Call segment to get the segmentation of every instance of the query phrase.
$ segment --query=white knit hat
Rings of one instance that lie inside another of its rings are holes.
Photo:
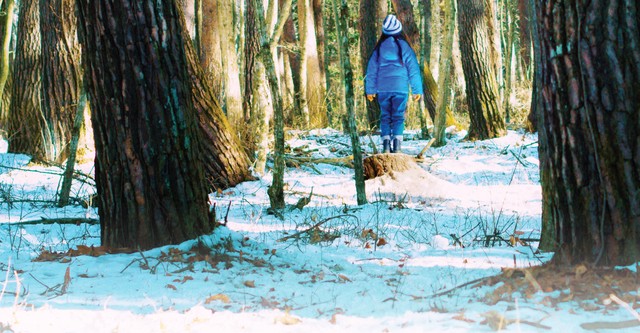
[[[384,19],[383,24],[382,32],[387,35],[393,35],[398,33],[402,31],[402,25],[395,15],[390,14]]]

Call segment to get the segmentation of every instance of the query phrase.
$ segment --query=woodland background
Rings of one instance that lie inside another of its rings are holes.
[[[145,248],[183,241],[211,231],[217,224],[206,196],[270,171],[274,177],[268,193],[273,214],[284,208],[283,177],[286,162],[285,129],[340,128],[351,136],[352,157],[377,153],[362,150],[360,138],[376,134],[378,109],[363,98],[362,77],[364,66],[379,34],[382,17],[393,11],[403,23],[404,31],[420,58],[426,94],[422,102],[411,105],[407,126],[421,130],[420,137],[434,136],[436,146],[446,143],[445,128],[454,125],[468,130],[467,140],[481,140],[504,136],[508,127],[540,132],[540,169],[543,192],[542,248],[561,251],[569,264],[585,261],[599,265],[637,262],[640,245],[640,158],[638,81],[640,76],[639,17],[637,2],[624,0],[592,2],[455,0],[437,1],[310,0],[286,1],[180,1],[2,0],[0,91],[2,95],[0,126],[9,143],[9,152],[27,154],[40,163],[66,163],[70,183],[77,154],[95,148],[97,198],[103,246]],[[365,204],[362,158],[353,158],[358,204]],[[59,205],[68,205],[68,191],[62,186]]]

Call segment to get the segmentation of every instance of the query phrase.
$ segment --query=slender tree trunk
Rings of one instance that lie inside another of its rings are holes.
[[[518,0],[518,31],[520,43],[519,44],[519,60],[521,63],[520,67],[522,67],[527,75],[527,79],[531,79],[530,69],[531,65],[532,44],[531,19],[530,17],[533,13],[530,0]]]
[[[538,124],[541,122],[542,98],[538,87],[541,80],[541,70],[542,66],[541,61],[542,56],[540,52],[539,24],[537,19],[535,19],[530,20],[532,36],[533,50],[534,59],[533,60],[533,73],[532,92],[530,110],[527,119],[529,123],[529,129],[532,133],[538,131]],[[538,12],[536,0],[529,0],[532,14]],[[545,239],[555,239],[555,237],[542,238]],[[543,230],[545,229],[544,222],[543,224]],[[541,174],[543,169],[541,164]]]
[[[309,18],[310,12],[308,9],[310,0],[298,0],[298,23],[299,45],[300,60],[299,65],[299,84],[301,93],[300,96],[300,106],[298,122],[303,128],[308,128],[310,124],[310,110],[309,106],[310,88],[308,87],[309,77],[309,67],[313,65],[309,65],[309,49],[310,29],[308,26],[313,20]]]
[[[288,52],[288,56],[290,67],[290,71],[293,84],[293,97],[294,107],[288,115],[287,122],[288,125],[293,125],[294,121],[292,121],[303,113],[302,108],[306,102],[302,102],[303,92],[307,90],[302,90],[300,82],[301,72],[300,52],[284,51]],[[299,43],[296,37],[295,25],[291,16],[290,15],[286,22],[282,38],[286,44],[292,49],[296,49],[298,47]]]
[[[71,134],[71,139],[69,145],[69,156],[67,160],[59,194],[58,206],[61,207],[68,205],[73,177],[76,163],[77,150],[81,134],[82,128],[85,122],[84,116],[87,111],[87,99],[86,92],[81,89],[79,93],[80,94],[78,104],[76,108],[76,113],[74,117],[74,122]]]
[[[632,264],[640,261],[640,154],[640,40],[640,9],[636,0],[594,0],[588,4],[551,0],[538,4],[537,11],[542,62],[540,88],[543,102],[542,106],[539,141],[543,192],[543,221],[555,229],[555,242],[558,246],[557,259],[563,258],[570,263],[593,263],[607,266]]]
[[[363,74],[366,74],[367,67],[369,59],[374,49],[381,32],[382,21],[386,14],[386,1],[382,0],[360,0],[358,27],[360,34],[360,43],[361,63]],[[380,109],[377,100],[369,101],[365,99],[366,112],[368,123],[368,128],[372,130],[379,127],[380,117]]]
[[[443,8],[444,12],[443,37],[440,60],[438,82],[439,91],[437,105],[437,111],[434,124],[434,136],[435,140],[434,145],[435,147],[446,145],[445,134],[447,111],[450,100],[450,96],[452,71],[452,55],[453,39],[455,28],[455,17],[456,7],[455,0],[449,0],[444,3]]]
[[[82,83],[80,58],[81,54],[76,31],[75,0],[40,0],[40,18],[41,43],[43,58],[42,87],[43,91],[42,108],[45,125],[43,132],[45,159],[61,163],[69,156],[69,146]]]
[[[340,57],[341,69],[344,78],[345,92],[345,99],[346,103],[348,131],[351,138],[354,167],[357,199],[358,205],[363,205],[367,203],[364,178],[364,173],[361,148],[355,118],[353,83],[353,73],[349,56],[349,47],[348,30],[349,14],[347,0],[342,0],[338,9],[338,0],[333,0],[334,15],[337,27],[338,45]]]
[[[459,0],[459,9],[457,13],[460,39],[460,47],[463,69],[465,74],[467,101],[469,109],[470,122],[468,138],[472,140],[482,140],[501,136],[506,133],[505,124],[499,109],[499,95],[494,66],[490,57],[492,53],[492,42],[488,33],[487,26],[485,0]]]
[[[13,89],[9,114],[8,136],[9,140],[9,152],[16,153],[24,153],[30,155],[37,160],[43,160],[47,158],[43,148],[44,142],[42,135],[45,124],[42,113],[41,104],[41,80],[42,66],[39,19],[38,0],[20,0],[20,16],[18,22],[17,39],[13,72]]]
[[[96,182],[98,193],[102,244],[111,247],[149,248],[183,241],[212,231],[214,221],[210,218],[206,184],[204,180],[203,160],[199,156],[202,151],[197,118],[194,108],[188,61],[185,49],[191,47],[185,29],[181,10],[173,0],[130,1],[126,0],[78,0],[79,25],[96,141]]]
[[[5,87],[10,71],[9,65],[10,61],[10,47],[13,29],[13,25],[15,4],[14,0],[4,0],[0,9],[0,53],[0,96],[6,94]],[[4,127],[4,122],[0,122],[0,127]],[[4,116],[2,119],[6,119]]]

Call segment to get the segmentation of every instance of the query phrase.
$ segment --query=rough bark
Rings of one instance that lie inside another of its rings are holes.
[[[9,141],[9,152],[16,153],[24,153],[30,155],[35,159],[44,160],[46,156],[43,147],[44,142],[42,136],[44,125],[41,107],[41,82],[42,61],[41,54],[38,0],[22,0],[20,4],[20,16],[18,22],[17,38],[13,71],[13,88],[9,113],[8,135]]]
[[[543,184],[543,222],[555,229],[556,259],[561,256],[571,263],[587,262],[602,265],[628,265],[640,260],[640,153],[640,46],[639,9],[636,1],[624,0],[596,0],[586,4],[552,0],[538,4],[539,34],[542,61],[540,89],[543,101],[540,119],[540,155]]]
[[[472,140],[482,140],[501,136],[506,133],[505,124],[499,108],[499,95],[494,68],[490,59],[492,44],[488,30],[485,11],[488,10],[483,0],[459,0],[458,12],[457,12],[463,70],[465,75],[467,102],[469,109],[470,122],[468,138]]]
[[[203,69],[207,81],[211,83],[211,91],[217,100],[222,100],[223,94],[223,70],[221,45],[221,35],[218,26],[218,0],[202,0],[202,25],[201,46],[199,54],[200,64]]]
[[[69,146],[82,83],[81,55],[79,43],[77,39],[77,28],[75,10],[75,0],[40,0],[40,9],[41,17],[40,21],[41,41],[43,60],[42,85],[42,110],[45,123],[43,132],[45,159],[61,163],[69,156]]]
[[[363,71],[363,75],[366,74],[367,66],[370,57],[374,49],[381,32],[382,22],[386,14],[386,1],[382,0],[360,0],[358,27],[360,34],[360,43],[361,65]],[[366,107],[366,112],[368,123],[368,128],[372,130],[379,127],[380,117],[380,109],[377,100],[369,101],[365,99]]]
[[[210,218],[200,138],[190,82],[189,63],[184,48],[191,46],[185,31],[181,10],[173,0],[130,1],[126,0],[78,0],[80,31],[88,92],[91,103],[96,147],[96,180],[102,244],[111,247],[149,248],[183,241],[211,231],[214,223]]]
[[[219,99],[223,109],[231,123],[237,126],[241,126],[242,120],[242,97],[238,64],[238,53],[235,46],[236,35],[234,32],[234,18],[237,14],[234,11],[234,0],[217,0],[217,4],[218,14],[217,18],[218,22],[218,31],[220,38],[220,42],[222,65],[222,99]]]
[[[298,116],[297,123],[303,128],[308,128],[310,124],[310,100],[312,88],[309,85],[309,80],[310,76],[309,69],[314,65],[309,63],[311,60],[310,56],[311,52],[309,48],[311,44],[308,40],[312,39],[311,32],[313,27],[308,26],[313,22],[310,10],[308,10],[310,0],[298,0],[298,24],[299,46],[300,59],[299,66],[299,84],[301,93],[299,97],[300,101],[300,108],[298,111]]]

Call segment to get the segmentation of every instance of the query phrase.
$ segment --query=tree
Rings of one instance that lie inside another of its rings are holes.
[[[494,68],[498,68],[490,58],[493,54],[492,37],[489,33],[486,15],[485,0],[459,0],[457,13],[459,30],[461,56],[466,85],[466,91],[470,120],[468,138],[472,140],[482,140],[501,136],[506,133],[505,123],[499,108],[499,95]]]
[[[70,155],[69,144],[76,114],[82,82],[82,73],[80,61],[81,55],[76,30],[75,0],[40,0],[40,24],[42,53],[43,57],[42,78],[42,110],[44,123],[42,136],[44,140],[43,147],[46,160],[53,161],[60,163]]]
[[[360,36],[360,43],[361,65],[364,75],[366,72],[369,59],[372,54],[378,39],[381,33],[381,29],[382,21],[385,16],[386,1],[382,0],[360,0],[359,15],[360,19],[358,25]],[[380,117],[380,109],[377,100],[371,101],[365,99],[366,107],[366,112],[368,123],[368,128],[373,129],[379,127]]]
[[[21,0],[20,5],[20,16],[18,21],[17,36],[13,74],[13,90],[11,96],[11,103],[9,111],[9,122],[8,126],[9,142],[9,152],[16,153],[24,153],[30,155],[37,160],[44,160],[46,156],[43,147],[44,142],[42,137],[44,126],[41,107],[41,76],[42,64],[40,38],[38,0]]]
[[[342,0],[338,8],[337,0],[332,0],[335,20],[336,23],[339,54],[341,66],[341,71],[345,88],[345,105],[347,112],[346,121],[351,140],[354,166],[357,202],[359,206],[367,203],[365,187],[362,154],[355,118],[353,83],[353,73],[348,53],[348,28],[349,14],[347,0]]]
[[[86,81],[92,108],[92,117],[96,146],[96,185],[98,193],[98,210],[101,222],[101,237],[103,245],[114,247],[148,248],[183,241],[211,231],[214,223],[209,215],[209,208],[202,160],[198,157],[201,151],[197,117],[194,108],[185,45],[190,45],[183,30],[182,13],[174,0],[104,0],[97,2],[89,0],[78,0],[80,38],[82,42]]]
[[[539,144],[543,199],[543,227],[552,230],[543,234],[543,243],[551,250],[558,250],[556,258],[563,257],[571,263],[587,262],[602,265],[627,265],[640,261],[640,134],[640,26],[640,9],[635,1],[595,0],[588,3],[550,0],[536,4],[541,60],[541,83],[542,107],[538,115],[540,122]]]
[[[434,130],[435,146],[442,146],[446,145],[445,134],[447,111],[451,95],[450,90],[453,64],[452,56],[453,40],[455,28],[455,15],[456,7],[455,0],[449,0],[444,3],[443,9],[444,13],[444,24],[442,25],[443,35],[439,67],[440,71],[438,79],[439,94],[437,100],[437,111],[434,123]]]
[[[5,0],[0,1],[1,5],[0,10],[0,55],[0,95],[4,97],[5,93],[5,88],[9,75],[9,61],[10,57],[9,55],[12,33],[15,3],[14,0]],[[4,119],[4,106],[2,106],[3,111],[0,111],[3,115],[0,119]],[[4,125],[4,121],[0,121],[0,126]]]

